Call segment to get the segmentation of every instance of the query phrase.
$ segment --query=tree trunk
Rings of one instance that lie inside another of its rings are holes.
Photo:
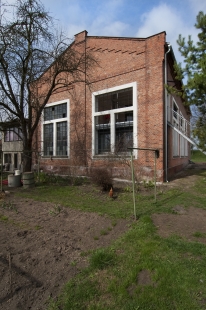
[[[26,141],[25,141],[23,145],[23,172],[29,172],[31,171],[32,163],[32,141],[31,139]]]

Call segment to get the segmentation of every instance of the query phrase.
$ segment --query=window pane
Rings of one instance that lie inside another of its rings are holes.
[[[52,120],[62,118],[66,118],[67,116],[67,103],[62,103],[64,104],[60,104],[49,107],[46,107],[44,110],[44,121]]]
[[[53,154],[53,124],[47,124],[45,125],[44,126],[44,155],[47,156],[52,156]]]
[[[115,116],[115,152],[128,152],[128,147],[133,147],[133,111],[129,112],[117,113]]]
[[[175,103],[174,101],[173,104],[173,118],[177,120],[178,122],[178,107]]]
[[[128,89],[120,90],[115,92],[105,93],[107,94],[97,95],[95,98],[95,112],[97,112],[115,109],[128,107],[133,105],[133,101],[132,103],[133,97],[133,89],[131,88],[126,88]]]
[[[9,141],[14,141],[14,135],[13,128],[10,128],[9,133]]]
[[[106,152],[110,152],[110,115],[102,115],[104,116],[99,116],[95,117],[96,135],[96,154],[100,154]]]
[[[11,154],[4,154],[4,163],[11,163]]]
[[[19,127],[11,127],[13,128],[8,128],[4,133],[4,141],[6,142],[10,142],[15,141],[22,140],[22,132]]]
[[[22,140],[23,136],[22,130],[19,128],[18,131],[18,140]]]
[[[13,139],[14,141],[18,141],[19,139],[18,132],[18,128],[14,128],[13,131]]]
[[[57,139],[56,144],[57,142],[56,150],[56,154],[57,156],[62,155],[67,155],[67,122],[60,122],[58,123],[57,124]]]
[[[173,132],[173,156],[179,156],[179,136],[178,131],[177,133],[174,129]]]
[[[120,108],[132,106],[133,104],[132,99],[133,101],[132,90],[134,89],[130,88],[128,89],[126,89],[118,92],[118,107],[116,108]]]
[[[4,132],[4,141],[7,142],[9,141],[9,130],[8,130]]]

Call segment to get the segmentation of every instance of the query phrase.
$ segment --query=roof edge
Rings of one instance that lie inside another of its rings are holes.
[[[145,40],[161,34],[165,34],[166,36],[166,31],[163,31],[147,37],[129,37],[113,36],[88,36],[88,32],[85,30],[83,31],[78,33],[74,35],[75,39],[75,42],[80,40],[77,39],[80,38],[80,36],[82,40],[82,37],[87,38],[91,38],[106,39],[115,39],[132,40],[130,39],[135,40]]]

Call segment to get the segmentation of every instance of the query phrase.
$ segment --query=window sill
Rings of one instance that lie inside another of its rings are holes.
[[[111,159],[121,159],[126,157],[127,158],[131,157],[131,154],[127,152],[127,153],[111,154],[101,154],[95,155],[94,154],[93,159],[106,159],[104,158]]]
[[[52,156],[44,156],[40,157],[43,159],[67,159],[70,157],[68,156],[54,156],[50,155]]]

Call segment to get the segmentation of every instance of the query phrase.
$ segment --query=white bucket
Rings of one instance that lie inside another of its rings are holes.
[[[15,175],[20,175],[21,173],[21,171],[19,170],[15,170]]]

